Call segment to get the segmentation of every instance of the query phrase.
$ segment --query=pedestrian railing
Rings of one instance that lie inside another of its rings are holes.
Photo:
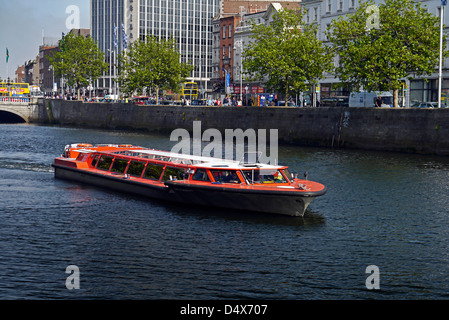
[[[30,103],[32,98],[28,97],[0,97],[0,102],[7,103]]]

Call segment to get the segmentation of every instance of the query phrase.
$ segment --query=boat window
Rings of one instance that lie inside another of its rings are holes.
[[[291,173],[290,173],[288,169],[284,169],[280,171],[284,173],[284,176],[286,176],[288,180],[293,179],[293,177]]]
[[[133,161],[132,160],[127,170],[127,174],[132,176],[139,177],[142,175],[143,170],[145,167],[145,163],[141,162]]]
[[[95,155],[94,159],[92,161],[91,166],[94,167],[95,167],[97,163],[100,156],[99,155]]]
[[[206,170],[202,169],[197,169],[193,175],[192,178],[192,180],[203,181],[210,181],[210,180],[207,174]]]
[[[83,162],[88,158],[89,154],[81,152],[80,152],[77,157],[76,161],[81,161]]]
[[[167,167],[165,170],[162,180],[162,181],[177,180],[184,180],[184,178],[185,170],[181,168]]]
[[[158,181],[161,175],[163,170],[163,166],[151,164],[148,164],[144,174],[143,177],[144,178],[152,180]]]
[[[241,182],[236,172],[232,170],[211,170],[212,175],[214,178],[215,182],[226,183],[239,183]]]
[[[280,183],[286,183],[288,182],[284,177],[279,170],[273,169],[262,169],[258,170],[245,170],[244,173],[247,180],[253,183],[261,184]]]
[[[108,156],[102,156],[99,160],[97,165],[97,169],[108,171],[112,163],[113,158]]]
[[[124,173],[126,168],[128,164],[128,160],[122,159],[118,159],[116,158],[113,163],[112,167],[111,168],[111,172],[122,173]]]

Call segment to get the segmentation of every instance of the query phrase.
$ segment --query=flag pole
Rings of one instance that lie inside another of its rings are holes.
[[[6,79],[4,80],[8,81],[9,79],[9,51],[7,47],[6,50]]]

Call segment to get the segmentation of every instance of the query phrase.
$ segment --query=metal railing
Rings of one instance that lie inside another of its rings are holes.
[[[1,102],[6,103],[27,103],[34,102],[35,99],[31,97],[14,97],[0,96],[0,104]]]

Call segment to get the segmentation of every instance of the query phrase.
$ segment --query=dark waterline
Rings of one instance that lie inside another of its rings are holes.
[[[169,142],[169,137],[137,133],[26,125],[3,124],[0,130],[0,299],[326,299],[447,299],[449,290],[447,279],[449,275],[448,158],[404,154],[279,146],[279,160],[296,172],[308,171],[309,179],[321,182],[328,187],[328,193],[312,202],[304,218],[296,218],[173,205],[70,182],[54,179],[51,163],[67,143],[128,143],[167,150],[176,142]],[[80,271],[80,290],[68,290],[65,285],[68,265],[77,265]],[[380,290],[368,290],[365,285],[368,265],[377,265],[380,271]]]

